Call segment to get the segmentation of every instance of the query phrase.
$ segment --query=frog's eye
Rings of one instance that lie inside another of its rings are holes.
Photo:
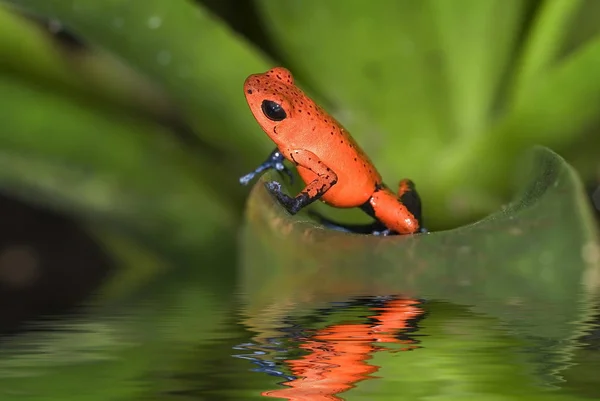
[[[264,114],[267,118],[273,121],[281,121],[285,119],[287,115],[285,111],[281,105],[273,101],[269,100],[264,100],[261,107]]]

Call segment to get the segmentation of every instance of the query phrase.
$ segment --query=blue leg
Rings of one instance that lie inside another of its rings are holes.
[[[270,169],[274,169],[283,174],[284,172],[290,178],[290,182],[293,183],[293,177],[292,173],[284,164],[284,158],[280,151],[276,148],[269,156],[265,162],[260,165],[253,171],[245,175],[239,179],[240,184],[246,185],[258,174]]]

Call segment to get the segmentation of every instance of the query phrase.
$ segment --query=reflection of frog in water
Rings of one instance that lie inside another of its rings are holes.
[[[292,400],[340,400],[334,395],[351,389],[359,381],[368,379],[370,375],[377,371],[379,367],[366,363],[373,353],[385,349],[383,344],[404,344],[399,350],[411,350],[417,348],[416,341],[406,337],[402,337],[400,332],[415,328],[415,320],[423,316],[423,311],[418,306],[418,301],[407,299],[390,299],[368,308],[376,313],[368,317],[369,323],[346,323],[332,324],[314,331],[296,330],[292,340],[299,343],[298,348],[307,353],[301,357],[284,361],[292,376],[284,374],[280,369],[276,369],[276,363],[262,360],[263,367],[259,370],[277,376],[286,377],[287,381],[283,383],[288,388],[266,391],[261,395]],[[282,345],[274,346],[282,351]]]

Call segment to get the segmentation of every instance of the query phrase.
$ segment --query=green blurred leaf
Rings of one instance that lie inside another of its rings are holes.
[[[220,174],[208,164],[196,159],[163,128],[148,122],[112,113],[101,113],[80,103],[0,76],[0,90],[4,95],[0,103],[0,118],[3,122],[0,138],[0,183],[3,189],[23,196],[32,201],[51,205],[84,218],[97,218],[103,221],[114,221],[189,245],[214,236],[218,230],[232,228],[234,223],[231,203],[208,187],[206,179],[200,178],[210,170],[210,177],[218,179]]]
[[[173,111],[163,95],[156,87],[104,52],[79,50],[70,52],[58,45],[54,39],[38,25],[0,4],[0,71],[33,81],[42,86],[46,86],[56,91],[61,91],[71,96],[82,98],[91,103],[95,103],[104,108],[109,107],[156,114],[164,118],[172,115]]]
[[[576,18],[577,11],[581,10],[582,0],[547,0],[541,2],[540,7],[522,51],[522,59],[515,70],[515,76],[511,95],[518,99],[522,96],[521,92],[530,81],[536,81],[538,74],[543,74],[556,60],[565,43],[571,24]]]
[[[242,280],[250,304],[248,313],[269,326],[270,319],[299,302],[323,302],[352,296],[398,293],[432,299],[444,299],[457,304],[475,305],[472,309],[506,320],[517,333],[554,339],[569,339],[573,333],[571,323],[583,321],[589,314],[589,297],[597,292],[600,279],[599,237],[584,190],[574,170],[561,158],[547,149],[537,148],[529,162],[517,176],[528,178],[510,204],[479,222],[453,230],[422,235],[385,237],[357,235],[323,229],[302,215],[290,216],[264,188],[261,181],[253,190],[247,212],[247,221],[241,246]],[[551,315],[530,312],[552,308]]]
[[[127,0],[113,0],[101,2],[92,2],[76,0],[10,0],[10,3],[37,14],[58,19],[64,25],[90,42],[113,53],[163,86],[183,110],[187,120],[202,138],[218,148],[236,154],[241,161],[255,161],[264,157],[261,152],[269,151],[268,139],[261,133],[246,105],[242,91],[243,80],[250,74],[268,69],[267,61],[252,47],[223,23],[200,6],[190,1],[174,1],[150,0],[142,2],[134,2]]]
[[[600,71],[596,68],[600,60],[600,37],[582,46],[566,58],[551,68],[532,79],[523,90],[522,98],[512,105],[500,132],[495,134],[503,139],[515,148],[515,142],[519,144],[543,141],[551,146],[559,147],[569,143],[575,138],[593,121],[598,117],[597,111],[600,106]]]
[[[543,143],[556,149],[566,148],[588,132],[592,123],[599,119],[598,110],[600,106],[600,71],[597,67],[600,62],[600,37],[579,49],[564,60],[539,74],[525,85],[517,102],[511,105],[505,117],[501,119],[487,136],[481,136],[467,146],[456,150],[455,163],[446,163],[439,177],[441,183],[446,187],[440,194],[455,186],[467,176],[470,182],[485,192],[490,193],[494,191],[506,192],[510,185],[507,175],[521,149],[536,143]],[[481,155],[488,155],[485,168],[472,169],[474,165],[481,162]],[[598,140],[589,135],[590,139],[584,142],[592,146],[597,145]],[[582,155],[587,152],[584,148]]]
[[[442,0],[429,0],[428,11],[433,15],[433,24],[437,29],[443,57],[441,63],[448,86],[449,103],[454,119],[453,125],[448,128],[456,135],[457,146],[461,146],[461,142],[470,140],[479,135],[488,127],[491,114],[497,100],[501,82],[515,47],[517,38],[527,3],[521,0],[491,0],[486,1],[472,0],[462,0],[460,5]],[[404,76],[405,80],[412,78]]]

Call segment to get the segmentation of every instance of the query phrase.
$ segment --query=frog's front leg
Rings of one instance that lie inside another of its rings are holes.
[[[331,187],[337,183],[337,176],[335,172],[326,165],[312,152],[305,150],[291,150],[289,153],[290,160],[298,166],[304,167],[317,175],[317,178],[311,182],[295,197],[291,197],[281,191],[281,185],[276,181],[271,181],[266,184],[267,189],[285,206],[289,213],[295,214],[302,209],[322,197]]]
[[[291,172],[284,164],[284,157],[277,147],[271,153],[268,158],[253,171],[243,176],[239,180],[242,185],[246,185],[258,174],[269,169],[274,169],[280,172],[286,173],[289,177],[292,184],[293,182],[293,176]]]

